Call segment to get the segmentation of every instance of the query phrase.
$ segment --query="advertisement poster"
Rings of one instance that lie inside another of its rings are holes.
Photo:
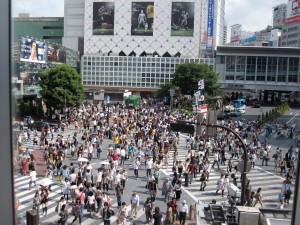
[[[192,2],[173,2],[172,5],[171,29],[171,36],[193,36],[194,30],[194,3]]]
[[[149,36],[153,36],[154,6],[154,2],[132,2],[132,8],[131,29],[131,35]]]
[[[34,62],[39,63],[45,63],[45,43],[41,41],[38,41],[33,38],[21,37],[20,46],[20,61]]]
[[[47,60],[54,63],[65,63],[66,61],[66,51],[65,47],[53,44],[48,44],[47,47]]]
[[[206,51],[208,56],[212,55],[213,53],[213,39],[214,21],[214,0],[208,0],[208,12],[207,29],[207,42]]]
[[[287,13],[286,24],[289,24],[294,23],[300,21],[300,0],[289,0],[287,7]]]
[[[113,35],[114,33],[114,3],[112,2],[94,2],[93,5],[93,35]]]

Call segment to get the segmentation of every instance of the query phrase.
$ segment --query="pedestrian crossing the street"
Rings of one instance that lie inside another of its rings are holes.
[[[262,192],[263,208],[278,208],[280,204],[279,197],[278,197],[282,190],[283,183],[284,179],[277,175],[276,175],[257,166],[251,170],[248,174],[247,172],[247,177],[250,181],[251,191],[256,192],[258,188],[262,188]],[[209,181],[207,181],[205,190],[200,192],[200,173],[197,174],[196,178],[193,178],[193,182],[187,186],[189,187],[184,187],[184,178],[182,178],[182,186],[185,191],[189,194],[197,201],[208,203],[215,199],[219,203],[227,203],[228,201],[227,193],[224,194],[223,198],[221,194],[216,194],[217,186],[218,181],[220,178],[221,173],[227,173],[227,165],[220,165],[220,170],[216,167],[211,169],[209,176]],[[185,162],[188,150],[186,149],[185,142],[184,138],[181,137],[177,148],[178,153],[176,159],[176,160],[180,161]],[[168,168],[164,168],[163,170],[166,174],[171,175],[173,174],[172,169],[173,161],[173,157],[169,157],[168,162]],[[211,164],[214,160],[214,158],[211,154],[208,158]],[[232,164],[237,164],[239,160],[235,160]],[[240,172],[235,175],[240,179]],[[238,178],[238,186],[240,189],[241,185]],[[292,204],[292,197],[291,199],[289,204]],[[230,157],[226,155],[226,159]],[[230,184],[232,180],[230,177]],[[256,205],[260,207],[259,203]]]
[[[29,176],[15,175],[14,180],[15,197],[18,202],[17,214],[19,225],[26,225],[26,212],[32,209],[34,193],[40,188],[39,182],[40,182],[45,178],[41,177],[37,177],[37,185],[32,187],[32,189],[29,189],[29,180],[30,180]],[[59,200],[62,195],[61,192],[61,188],[59,184],[54,184],[51,188],[51,192],[49,192],[49,200],[47,206],[48,206],[47,215],[43,216],[41,213],[41,208],[40,211],[39,218],[40,224],[56,224],[59,219],[59,216],[55,209]],[[102,225],[104,224],[102,219],[98,218],[98,215],[91,217],[89,213],[85,210],[81,225]],[[111,217],[111,223],[114,224],[117,219],[117,203],[114,203],[111,207],[115,213],[115,215]],[[71,212],[71,204],[70,206],[71,201],[69,199],[68,206],[68,213],[69,211],[68,223],[71,223],[74,217]],[[138,209],[136,220],[143,216],[144,213],[141,207],[139,211]],[[74,224],[78,224],[78,220],[77,223],[75,222]],[[129,211],[130,213],[130,206]]]

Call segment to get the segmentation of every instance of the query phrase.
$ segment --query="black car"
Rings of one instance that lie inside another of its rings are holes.
[[[252,104],[253,108],[260,108],[261,106],[260,102],[258,101],[254,101]]]

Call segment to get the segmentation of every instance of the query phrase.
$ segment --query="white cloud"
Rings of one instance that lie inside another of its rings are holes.
[[[277,5],[283,3],[287,3],[287,0],[226,0],[225,13],[226,11],[226,19],[228,27],[232,25],[237,23],[242,25],[243,30],[250,31],[257,31],[263,29],[267,27],[267,25],[272,25],[272,8]]]

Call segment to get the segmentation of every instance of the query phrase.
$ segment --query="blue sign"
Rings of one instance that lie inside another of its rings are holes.
[[[207,34],[207,42],[206,49],[207,55],[212,55],[213,53],[213,39],[214,21],[214,0],[208,0],[208,11]]]
[[[107,102],[110,102],[110,96],[107,96],[106,98]]]

